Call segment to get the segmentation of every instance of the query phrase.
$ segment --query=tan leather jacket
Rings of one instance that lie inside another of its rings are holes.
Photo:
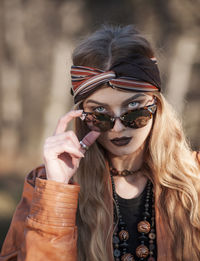
[[[18,205],[9,230],[2,248],[2,251],[0,257],[0,261],[42,261],[46,260],[51,261],[77,261],[77,248],[76,244],[77,240],[76,214],[78,198],[80,187],[76,184],[66,184],[48,180],[45,180],[45,170],[43,165],[30,173],[27,177],[25,181],[22,199]],[[173,260],[171,253],[167,233],[155,203],[156,215],[157,243],[158,257],[157,261],[168,261]],[[198,158],[200,159],[200,154]]]

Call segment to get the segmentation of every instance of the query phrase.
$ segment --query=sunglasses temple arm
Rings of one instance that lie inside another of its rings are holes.
[[[154,114],[156,110],[157,107],[156,104],[151,104],[153,105],[148,106],[148,110],[152,113]]]
[[[81,116],[80,117],[81,120],[84,121],[87,115],[87,113],[83,112]]]

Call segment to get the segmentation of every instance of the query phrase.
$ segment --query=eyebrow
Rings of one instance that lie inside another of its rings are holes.
[[[138,93],[140,94],[137,94],[131,97],[124,101],[123,100],[122,106],[123,106],[137,98],[143,96],[143,97],[146,96],[142,93]],[[86,103],[86,104],[90,103],[94,103],[102,106],[108,106],[108,104],[95,101],[96,100],[89,99]]]

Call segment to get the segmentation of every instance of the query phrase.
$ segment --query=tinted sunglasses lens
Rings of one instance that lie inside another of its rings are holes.
[[[88,114],[85,119],[85,123],[86,122],[88,127],[92,130],[103,132],[113,128],[113,124],[114,125],[109,116],[109,115],[97,113],[91,113],[93,114]]]
[[[148,121],[151,119],[152,115],[147,109],[140,109],[142,110],[131,111],[123,115],[123,123],[126,127],[135,128],[141,128],[147,125]]]

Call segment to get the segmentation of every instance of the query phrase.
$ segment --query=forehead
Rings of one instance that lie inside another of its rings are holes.
[[[136,99],[143,99],[145,100],[151,98],[153,95],[150,93],[140,92],[130,91],[132,92],[127,91],[123,91],[111,88],[112,87],[105,87],[98,90],[92,94],[86,99],[85,100],[83,104],[85,104],[85,105],[91,101],[95,101],[101,103],[105,103],[110,105],[115,104],[120,104],[129,99],[133,100]]]

